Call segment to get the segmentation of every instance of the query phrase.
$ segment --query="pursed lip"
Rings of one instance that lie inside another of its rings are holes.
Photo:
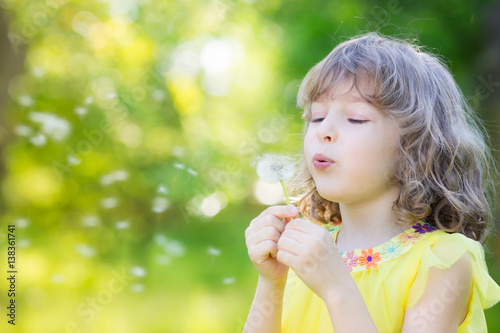
[[[334,161],[330,158],[320,153],[318,153],[314,155],[313,162],[317,161],[318,162],[325,162],[334,163]]]

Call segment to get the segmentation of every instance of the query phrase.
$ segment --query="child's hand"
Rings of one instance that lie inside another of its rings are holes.
[[[298,215],[298,209],[293,206],[273,206],[266,209],[258,216],[252,220],[245,232],[246,244],[251,261],[259,272],[261,277],[274,284],[285,283],[289,268],[285,265],[281,264],[276,260],[276,256],[278,249],[278,242],[287,222]]]
[[[301,219],[294,219],[287,224],[278,242],[277,261],[292,268],[305,284],[319,296],[324,299],[337,289],[341,288],[345,279],[351,279],[350,273],[345,269],[345,265],[332,236],[326,229],[309,221]]]

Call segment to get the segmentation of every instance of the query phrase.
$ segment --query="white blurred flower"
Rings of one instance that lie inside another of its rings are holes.
[[[36,123],[41,124],[41,131],[48,136],[57,141],[61,141],[65,139],[69,134],[71,130],[71,124],[66,120],[55,115],[50,113],[36,112],[31,112],[29,115],[30,120]]]
[[[30,224],[28,220],[24,218],[20,218],[15,221],[15,223],[16,227],[21,228],[25,228]]]
[[[55,274],[51,276],[51,278],[52,282],[56,283],[60,283],[64,282],[64,276],[60,274]]]
[[[137,266],[136,267],[132,267],[130,271],[132,275],[139,277],[144,277],[146,274],[146,270],[144,268]]]
[[[159,193],[164,194],[168,194],[168,189],[163,185],[159,185],[157,191]]]
[[[129,175],[127,171],[125,170],[117,170],[101,177],[100,182],[101,184],[106,186],[118,181],[124,181],[128,179]]]
[[[186,252],[184,245],[179,241],[172,239],[168,239],[165,235],[161,234],[155,234],[154,239],[157,244],[163,249],[165,253],[171,256],[177,257],[181,257],[185,255],[185,250]],[[168,262],[166,263],[170,262],[170,258],[167,258]]]
[[[22,136],[26,136],[24,137],[31,135],[33,131],[32,128],[26,125],[22,124],[16,126],[14,130],[16,134]]]
[[[20,96],[19,95],[18,103],[23,106],[29,107],[33,105],[34,103],[34,101],[32,97],[24,95]]]
[[[159,255],[157,256],[156,257],[156,262],[161,265],[166,265],[170,263],[171,262],[171,258],[166,255]]]
[[[222,253],[221,252],[220,250],[210,246],[207,251],[209,255],[218,256]]]
[[[101,206],[104,208],[108,209],[116,207],[118,203],[118,199],[114,197],[108,197],[110,198],[105,198],[101,200]]]
[[[93,248],[87,245],[83,244],[77,244],[75,248],[75,251],[81,255],[85,257],[94,257],[97,251]]]
[[[99,224],[99,218],[95,216],[86,216],[82,218],[82,224],[87,227],[97,227]]]
[[[136,283],[132,285],[130,289],[132,290],[130,291],[136,292],[138,293],[143,291],[144,289],[144,285],[140,283]]]
[[[45,136],[43,134],[39,133],[30,138],[30,141],[33,145],[38,146],[43,146],[46,144],[47,140]]]
[[[267,182],[274,182],[285,181],[293,177],[294,173],[294,162],[292,158],[288,156],[279,154],[266,154],[262,156],[257,158],[256,165],[256,170],[259,177],[263,180]]]
[[[79,107],[75,107],[74,112],[77,116],[81,119],[87,114],[88,110],[86,107],[77,106]]]
[[[224,278],[223,279],[223,284],[230,284],[234,283],[236,279],[233,277],[226,277]]]
[[[116,221],[115,228],[118,229],[125,229],[129,228],[130,224],[129,221],[118,221],[117,223]]]
[[[170,206],[170,202],[168,199],[161,197],[157,197],[153,199],[152,210],[157,213],[161,213],[168,209]]]
[[[73,155],[68,155],[67,158],[68,163],[71,165],[79,165],[81,162],[82,161],[75,156]]]

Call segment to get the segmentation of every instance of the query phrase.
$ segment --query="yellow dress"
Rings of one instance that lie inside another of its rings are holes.
[[[405,311],[412,307],[424,291],[428,271],[430,267],[449,268],[467,251],[471,259],[473,267],[473,285],[468,305],[468,311],[466,317],[459,327],[458,333],[473,332],[488,332],[483,310],[492,307],[500,300],[500,288],[488,273],[482,244],[458,233],[449,234],[442,230],[437,230],[422,219],[405,231],[379,246],[364,250],[354,250],[346,253],[340,252],[361,293],[378,331],[382,333],[401,332]],[[329,314],[324,301],[308,288],[291,269],[288,275],[283,301],[282,332],[287,333],[319,332],[324,333],[333,332]],[[323,225],[332,235],[335,240],[342,223],[330,224]],[[447,304],[436,304],[437,309]],[[429,312],[429,316],[436,315]],[[440,251],[436,251],[439,245]],[[442,251],[444,245],[446,251]]]

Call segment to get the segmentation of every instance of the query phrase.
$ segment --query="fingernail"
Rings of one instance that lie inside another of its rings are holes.
[[[290,213],[292,214],[296,214],[298,212],[298,208],[294,206],[290,207]]]

